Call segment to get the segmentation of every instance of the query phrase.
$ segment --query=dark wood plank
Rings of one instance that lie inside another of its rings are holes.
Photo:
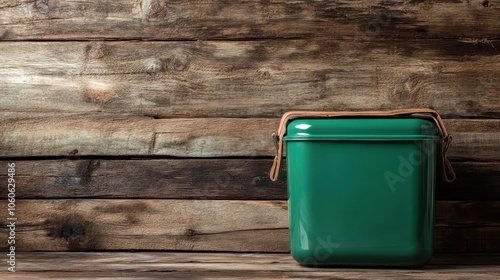
[[[500,226],[500,201],[490,201],[486,202],[470,201],[439,201],[436,203],[435,218],[435,223],[437,227],[477,227],[482,226],[486,227],[491,226]]]
[[[500,156],[500,138],[497,132],[500,132],[500,127],[497,126],[500,122],[496,121],[487,121],[483,126],[481,120],[457,120],[451,121],[445,121],[449,133],[453,135],[452,147],[450,147],[449,154],[452,158],[456,159],[469,160],[474,158],[474,155],[480,155],[486,152],[491,155],[484,158],[486,160],[494,160],[494,159],[498,153]],[[481,144],[473,145],[469,144],[477,141]]]
[[[267,159],[180,159],[136,160],[99,160],[69,159],[62,160],[48,160],[16,161],[16,180],[18,187],[15,193],[21,198],[150,198],[205,199],[286,199],[286,182],[284,178],[275,184],[267,177],[272,162]],[[0,196],[7,196],[7,188],[0,188]],[[7,173],[0,175],[0,181],[5,182]],[[7,165],[7,161],[0,161],[0,166]]]
[[[498,182],[500,182],[500,165],[498,162],[494,163],[476,163],[466,162],[462,163],[454,162],[453,167],[457,174],[457,180],[451,184],[438,181],[436,192],[436,199],[441,200],[500,200],[500,186]]]
[[[500,118],[500,96],[497,91],[500,80],[500,40],[485,44],[466,40],[419,40],[379,41],[354,43],[340,40],[256,40],[258,41],[134,42],[6,42],[0,44],[0,112],[11,112],[130,113],[164,118],[181,117],[277,117],[288,110],[369,110],[420,107],[432,107],[447,117],[487,117]]]
[[[0,157],[67,156],[73,155],[118,156],[165,156],[188,157],[219,157],[236,156],[240,157],[273,156],[275,151],[270,135],[277,130],[279,118],[220,118],[162,119],[125,115],[102,114],[86,115],[70,114],[0,113]],[[462,159],[474,161],[491,161],[500,160],[500,120],[490,119],[482,120],[451,119],[445,120],[448,130],[455,136],[449,154],[452,159]]]
[[[500,232],[500,226],[484,227],[479,226],[477,227],[443,227],[439,226],[435,228],[435,236],[434,240],[435,252],[440,253],[467,253],[471,252],[480,253],[493,253],[500,252],[500,244],[499,240]]]
[[[272,163],[271,159],[142,159],[133,160],[84,159],[76,157],[58,160],[13,160],[16,164],[16,180],[18,187],[15,193],[21,198],[158,198],[179,199],[241,199],[245,200],[260,199],[272,200],[276,199],[287,200],[286,176],[282,176],[278,182],[274,183],[268,177],[268,172]],[[453,162],[453,165],[458,177],[457,181],[451,184],[438,180],[437,193],[437,200],[500,200],[500,189],[498,185],[500,178],[500,163]],[[7,193],[7,188],[0,188],[0,196],[5,197]],[[6,173],[0,175],[0,182],[7,181]],[[0,166],[7,166],[8,161],[2,160]],[[286,174],[285,167],[282,174]]]
[[[112,253],[87,253],[83,252],[75,253],[35,252],[37,253],[18,253],[18,271],[14,274],[1,271],[0,276],[3,280],[12,277],[19,279],[34,277],[50,278],[57,277],[85,279],[108,277],[117,277],[131,279],[157,278],[162,279],[253,279],[257,278],[274,279],[292,278],[309,279],[324,279],[334,276],[339,279],[455,279],[459,278],[468,279],[489,279],[496,280],[500,276],[499,255],[436,255],[430,263],[421,269],[385,269],[353,268],[324,268],[318,269],[299,266],[288,254],[245,254],[223,253],[163,253],[151,252],[129,253],[120,252]]]
[[[1,2],[0,11],[0,36],[5,40],[76,40],[99,39],[151,39],[155,40],[268,38],[283,37],[337,37],[356,36],[362,39],[376,37],[420,38],[455,38],[469,36],[480,38],[496,37],[500,32],[500,26],[498,22],[499,2],[495,0],[483,1],[362,1],[313,1],[301,0],[292,2],[284,0],[262,1],[200,1],[127,0],[118,2],[101,0],[75,1],[50,0],[33,3],[28,1],[11,0]]]
[[[219,200],[99,200],[88,199],[62,200],[21,200],[17,201],[16,247],[18,251],[84,251],[107,250],[170,250],[213,251],[266,252],[288,252],[288,215],[286,201],[241,201]],[[435,251],[439,253],[449,253],[500,252],[500,201],[467,202],[436,202],[436,228]],[[7,245],[7,229],[4,223],[0,231],[0,247],[3,251]],[[7,201],[1,201],[0,207],[7,209]]]

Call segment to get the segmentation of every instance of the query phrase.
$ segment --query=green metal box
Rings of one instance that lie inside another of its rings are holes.
[[[436,124],[426,119],[413,117],[377,118],[313,118],[295,119],[288,123],[285,137],[289,203],[290,243],[291,254],[300,264],[310,266],[422,266],[430,260],[433,254],[434,199],[439,142],[441,138]]]

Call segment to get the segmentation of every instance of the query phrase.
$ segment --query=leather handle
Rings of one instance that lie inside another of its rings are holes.
[[[289,121],[298,118],[322,118],[345,117],[351,116],[356,117],[373,117],[377,116],[381,117],[388,116],[412,116],[422,118],[427,118],[433,120],[437,125],[441,138],[439,158],[440,171],[443,181],[447,182],[451,182],[455,180],[456,176],[450,163],[447,157],[447,152],[452,140],[452,136],[448,133],[440,116],[435,110],[425,108],[421,109],[405,109],[385,111],[358,111],[360,112],[338,111],[327,112],[321,111],[293,111],[285,113],[281,119],[277,133],[273,133],[273,140],[275,144],[277,152],[270,171],[270,179],[273,181],[277,181],[280,175],[281,169],[281,163],[283,155],[283,138],[286,133],[286,127]]]

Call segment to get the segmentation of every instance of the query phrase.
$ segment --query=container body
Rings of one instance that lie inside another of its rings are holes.
[[[435,124],[423,119],[390,119],[301,119],[290,122],[287,128],[286,144],[291,254],[300,264],[310,266],[423,266],[433,257],[434,209],[434,193],[436,176],[437,142],[438,138]]]

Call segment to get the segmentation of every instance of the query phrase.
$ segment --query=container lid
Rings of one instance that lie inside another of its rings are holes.
[[[269,174],[271,181],[277,181],[280,174],[284,148],[283,142],[287,131],[288,125],[292,120],[303,119],[330,119],[334,118],[343,119],[350,119],[357,118],[356,120],[372,118],[388,118],[403,117],[432,120],[435,124],[437,128],[439,137],[428,133],[415,134],[415,139],[420,137],[430,139],[439,138],[439,164],[442,177],[445,182],[450,182],[455,181],[456,177],[451,164],[447,157],[447,152],[451,144],[452,139],[452,135],[448,133],[441,117],[437,111],[427,108],[417,108],[413,109],[400,109],[384,111],[291,111],[284,113],[280,121],[277,133],[273,133],[272,135],[276,150],[276,154]],[[398,139],[393,135],[410,135],[402,133],[395,134],[392,130],[390,134],[372,133],[366,133],[350,134],[351,139],[359,140],[361,138],[353,138],[357,135],[376,135],[371,139],[375,139],[387,140],[381,136],[388,136],[392,135],[391,139]],[[314,134],[307,130],[313,126],[311,123],[303,123],[310,126],[302,131],[303,135],[298,135],[296,130],[290,134],[289,139],[300,139],[299,136],[303,137],[303,139],[312,139],[308,136],[321,134]],[[328,134],[331,138],[341,134],[337,132]],[[294,123],[293,128],[300,123]],[[400,129],[405,127],[399,124]],[[375,121],[378,119],[369,119]]]
[[[322,118],[318,119],[297,119],[290,122],[287,126],[287,131],[284,141],[313,140],[420,140],[425,139],[432,140],[436,140],[440,139],[438,130],[435,124],[429,120],[418,118]]]

